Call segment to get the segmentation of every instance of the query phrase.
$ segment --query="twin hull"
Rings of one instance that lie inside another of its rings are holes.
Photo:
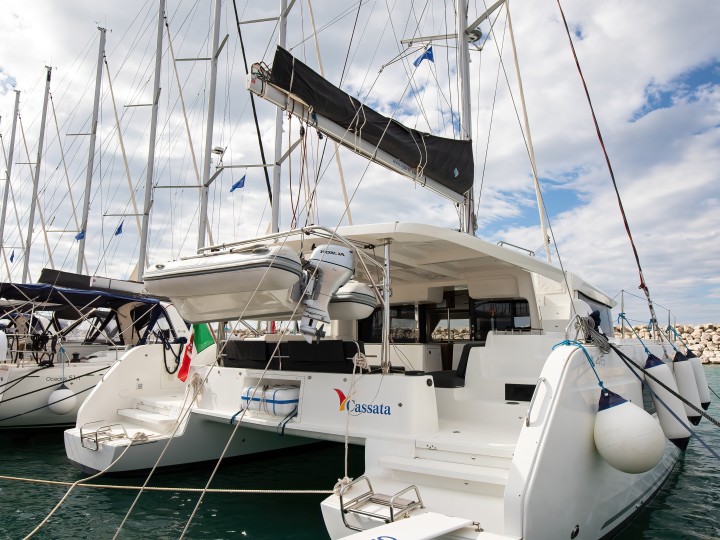
[[[159,466],[184,464],[214,458],[234,430],[233,420],[242,421],[228,455],[240,455],[288,447],[317,439],[343,441],[347,430],[351,442],[366,444],[365,469],[379,492],[393,494],[413,483],[418,486],[428,510],[471,519],[499,538],[553,539],[569,537],[577,525],[584,538],[602,538],[614,532],[646,505],[667,478],[679,453],[669,442],[662,462],[646,474],[631,475],[615,470],[602,460],[593,443],[593,428],[600,388],[581,350],[573,347],[559,347],[546,360],[539,355],[557,341],[557,337],[488,335],[487,345],[473,350],[464,388],[436,388],[429,375],[375,374],[356,378],[342,373],[271,371],[217,367],[194,367],[192,371],[207,381],[185,424],[179,426],[169,454]],[[283,436],[277,434],[283,418],[252,410],[240,415],[243,388],[262,384],[298,388],[299,415],[286,423]],[[85,470],[101,470],[126,449],[121,443],[101,443],[96,451],[83,446],[77,429],[66,432],[66,449],[71,460]],[[589,346],[606,386],[634,402],[643,403],[640,385],[614,354],[601,356]],[[151,437],[151,441],[130,449],[112,471],[148,469],[154,466],[167,437]],[[330,535],[336,539],[351,534],[342,521],[337,496],[328,497],[322,507]],[[538,384],[531,408],[527,402],[505,400],[506,384]],[[111,382],[115,393],[133,385],[133,372],[127,372],[131,379],[120,385],[110,377],[97,387],[85,408],[90,411],[94,401],[104,401],[103,386]],[[455,533],[456,538],[485,538],[468,527]],[[523,374],[532,363],[540,366],[540,379]],[[639,347],[623,347],[632,357],[644,354]],[[378,525],[377,521],[366,520],[358,524],[364,529]],[[506,361],[509,350],[515,350],[516,363]],[[194,451],[197,439],[205,441],[199,454]],[[161,352],[158,348],[150,356],[159,364]],[[490,471],[497,475],[494,481],[482,480]]]

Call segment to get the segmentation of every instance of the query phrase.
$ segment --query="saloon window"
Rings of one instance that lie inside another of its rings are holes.
[[[473,340],[484,341],[488,333],[492,331],[528,331],[532,328],[528,301],[524,299],[500,299],[496,300],[473,300],[471,313]]]
[[[399,306],[391,306],[390,311],[390,338],[393,343],[417,343],[419,340],[419,328],[415,305],[401,305]],[[382,308],[377,308],[371,316],[358,322],[358,332],[360,341],[367,343],[382,343],[382,329],[383,313]]]
[[[596,310],[600,312],[601,328],[605,335],[613,335],[613,329],[611,313],[611,308],[608,306],[597,301],[578,291],[578,298],[588,304],[593,311]]]

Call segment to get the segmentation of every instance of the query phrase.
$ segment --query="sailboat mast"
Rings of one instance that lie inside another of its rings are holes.
[[[7,208],[10,185],[11,176],[14,154],[15,141],[17,122],[19,111],[19,104],[20,92],[15,90],[16,95],[14,109],[12,126],[11,131],[10,144],[6,168],[6,182],[4,187],[3,196],[2,208],[0,216],[0,246],[4,246],[4,232],[7,212]],[[9,267],[8,269],[8,275],[10,274]]]
[[[29,276],[29,266],[30,250],[32,242],[32,237],[37,199],[39,180],[47,114],[47,109],[49,97],[52,67],[46,65],[47,74],[42,113],[39,138],[33,183],[33,191],[30,206],[30,213],[25,247],[24,262],[22,277],[22,282],[26,284]]]
[[[276,111],[276,121],[275,142],[273,171],[271,229],[273,233],[279,232],[280,187],[281,181],[281,168],[280,163],[282,160],[282,140],[283,110],[278,107]],[[287,0],[280,0],[279,32],[278,45],[285,48],[286,44],[287,22]]]
[[[145,187],[145,193],[137,274],[137,280],[142,281],[146,264],[146,255],[149,230],[149,218],[152,205],[152,182],[154,171],[154,161],[159,100],[163,34],[163,29],[165,6],[165,0],[160,0],[159,5],[156,50],[154,82],[148,157],[147,172]]]
[[[200,188],[200,204],[198,238],[198,249],[205,247],[206,234],[208,226],[207,211],[210,178],[210,174],[212,151],[212,142],[214,119],[217,78],[218,56],[221,7],[221,0],[215,0],[214,30],[213,35],[210,82],[208,101],[208,107],[202,180],[202,184]]]
[[[507,14],[508,28],[511,43],[513,51],[516,74],[518,81],[519,92],[522,109],[529,154],[533,176],[540,221],[541,230],[543,238],[543,244],[548,262],[552,260],[549,242],[549,237],[547,232],[546,215],[540,187],[535,157],[525,99],[517,52],[510,13],[509,2],[508,0],[505,5]]]
[[[100,34],[94,98],[92,120],[91,124],[88,163],[86,173],[86,182],[84,196],[82,219],[80,226],[80,237],[78,247],[78,256],[76,270],[78,274],[82,274],[83,268],[84,254],[92,183],[96,143],[98,116],[100,91],[103,60],[105,51],[106,29],[98,26]]]
[[[470,94],[469,49],[467,30],[467,16],[468,8],[466,0],[457,0],[456,11],[458,70],[460,93],[460,105],[459,116],[460,138],[466,140],[472,140],[472,124]],[[464,197],[464,232],[474,235],[475,231],[474,200],[474,187],[471,187]]]

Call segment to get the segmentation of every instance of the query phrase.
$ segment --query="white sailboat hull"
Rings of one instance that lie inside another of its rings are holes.
[[[67,427],[75,424],[78,410],[87,397],[89,392],[99,381],[115,360],[115,357],[96,362],[67,363],[64,368],[60,365],[49,367],[41,367],[34,363],[25,365],[11,364],[0,364],[0,419],[0,429],[31,427]],[[63,383],[75,396],[61,402],[62,406],[51,409],[48,405],[52,395]],[[53,409],[62,410],[54,413]]]

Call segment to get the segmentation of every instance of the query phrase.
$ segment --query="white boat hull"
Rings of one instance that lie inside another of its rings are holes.
[[[108,359],[104,361],[92,362],[69,363],[64,366],[41,367],[35,364],[20,365],[9,363],[0,365],[0,429],[32,427],[65,427],[74,425],[80,407],[87,397],[90,391],[100,380],[113,363],[115,359]],[[48,405],[51,396],[63,383],[75,396],[67,401],[69,406],[72,399],[72,406],[63,414],[55,413]]]
[[[145,471],[157,466],[161,468],[168,468],[219,460],[225,449],[233,428],[226,423],[222,424],[191,413],[186,424],[171,440],[166,436],[134,441],[128,450],[131,439],[137,432],[144,431],[140,425],[127,430],[130,438],[121,438],[95,444],[93,439],[81,438],[80,428],[67,429],[64,434],[65,449],[69,461],[78,469],[90,474],[101,471],[119,473]],[[280,436],[273,431],[261,431],[239,428],[233,441],[224,454],[226,458],[256,454],[308,444],[316,441],[288,435]],[[201,439],[203,444],[197,444]]]

